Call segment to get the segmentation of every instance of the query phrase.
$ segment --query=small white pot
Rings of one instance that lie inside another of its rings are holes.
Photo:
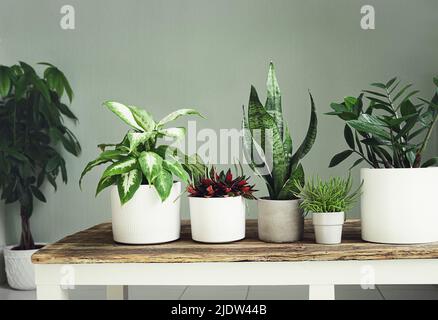
[[[243,197],[239,196],[237,197],[215,198],[209,198],[189,197],[191,225],[191,231],[193,240],[208,243],[223,243],[236,241],[245,238],[245,202]]]
[[[361,177],[363,181],[361,201],[361,214],[362,236],[363,240],[377,243],[406,244],[438,242],[438,204],[437,200],[438,190],[438,167],[430,168],[384,169],[361,169]]]
[[[337,244],[341,243],[342,235],[342,230],[345,219],[344,212],[330,212],[326,213],[313,213],[312,217],[314,228],[315,235],[315,239],[316,243],[321,244]]]
[[[19,290],[35,290],[36,286],[35,281],[35,268],[31,260],[31,256],[40,249],[30,250],[11,250],[18,245],[5,247],[4,252],[5,263],[7,278],[8,283],[11,288]],[[43,246],[43,244],[38,244],[39,246]]]
[[[119,197],[117,187],[113,186],[111,192],[112,220],[113,237],[116,242],[128,244],[150,244],[170,242],[179,239],[181,219],[180,214],[180,203],[181,183],[177,182],[173,184],[169,197],[163,203],[157,192],[153,186],[145,185],[141,185],[131,200],[122,206]]]
[[[280,243],[300,241],[303,237],[304,227],[304,216],[303,211],[299,206],[301,200],[273,200],[261,198],[257,200],[258,206],[258,235],[261,241]]]

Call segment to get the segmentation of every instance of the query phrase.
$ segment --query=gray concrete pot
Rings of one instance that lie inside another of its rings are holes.
[[[298,207],[301,200],[271,200],[266,198],[258,199],[258,234],[260,241],[280,243],[300,241],[303,237],[304,225],[304,219],[303,210]]]

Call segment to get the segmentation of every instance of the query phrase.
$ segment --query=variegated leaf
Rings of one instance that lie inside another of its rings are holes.
[[[157,176],[162,170],[162,165],[163,159],[157,154],[153,152],[146,152],[146,151],[141,153],[138,159],[141,169],[150,184],[154,183],[154,181]]]
[[[104,177],[100,180],[96,189],[96,191],[95,196],[96,196],[102,191],[108,187],[117,183],[119,177],[117,176],[107,176],[109,177]]]
[[[173,177],[171,173],[169,171],[165,170],[160,170],[159,174],[156,177],[153,184],[159,195],[162,201],[166,200],[168,197],[172,188],[173,184]]]
[[[176,128],[169,128],[160,130],[159,132],[165,136],[170,137],[176,138],[176,140],[180,140],[180,139],[184,138],[184,137],[186,133],[186,129],[183,127],[178,127]]]
[[[173,112],[168,115],[161,120],[159,121],[158,126],[162,126],[167,123],[177,119],[178,118],[185,115],[197,115],[201,117],[203,117],[197,110],[193,109],[180,109],[178,110]]]
[[[107,108],[119,117],[119,118],[132,127],[138,130],[143,131],[142,127],[139,126],[136,121],[129,107],[117,102],[109,101],[108,101],[103,104],[107,107]]]
[[[118,180],[118,191],[121,203],[124,204],[131,200],[135,193],[141,185],[142,179],[142,174],[139,169],[135,169],[123,174],[122,174]]]
[[[132,170],[137,167],[137,160],[134,158],[128,157],[114,163],[107,168],[103,173],[103,177],[105,177],[122,174],[126,173]]]
[[[189,175],[183,167],[178,161],[175,157],[169,156],[163,162],[163,168],[167,170],[173,174],[181,179],[182,181],[187,182],[190,180]]]
[[[129,110],[130,109],[135,120],[138,125],[142,127],[144,131],[148,132],[153,130],[154,129],[156,124],[151,114],[145,110],[137,107],[135,106],[129,106]]]
[[[281,93],[276,76],[275,71],[274,65],[271,61],[269,68],[267,83],[267,98],[266,102],[265,107],[268,112],[273,118],[278,128],[280,136],[283,137],[284,126],[283,121],[282,109],[281,100]]]
[[[130,132],[128,133],[128,137],[130,144],[129,149],[130,147],[130,152],[132,152],[137,149],[137,148],[139,145],[144,143],[151,138],[154,134],[153,132]]]

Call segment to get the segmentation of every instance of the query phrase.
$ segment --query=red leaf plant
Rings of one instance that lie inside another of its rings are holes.
[[[225,171],[217,172],[214,167],[212,167],[209,174],[207,173],[202,177],[200,177],[186,187],[190,197],[196,197],[210,198],[233,197],[241,196],[248,199],[256,199],[253,193],[258,191],[254,189],[254,185],[250,185],[248,182],[249,178],[243,175],[233,178],[233,175],[230,169],[225,173]]]

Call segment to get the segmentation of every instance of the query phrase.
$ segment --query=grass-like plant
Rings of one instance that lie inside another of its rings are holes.
[[[314,213],[342,212],[349,211],[354,205],[360,195],[360,185],[357,190],[352,191],[352,180],[350,174],[346,179],[339,177],[333,177],[326,181],[322,181],[319,177],[308,180],[304,186],[299,181],[295,181],[295,186],[299,191],[295,195],[303,200],[299,206],[307,213],[311,212]]]

